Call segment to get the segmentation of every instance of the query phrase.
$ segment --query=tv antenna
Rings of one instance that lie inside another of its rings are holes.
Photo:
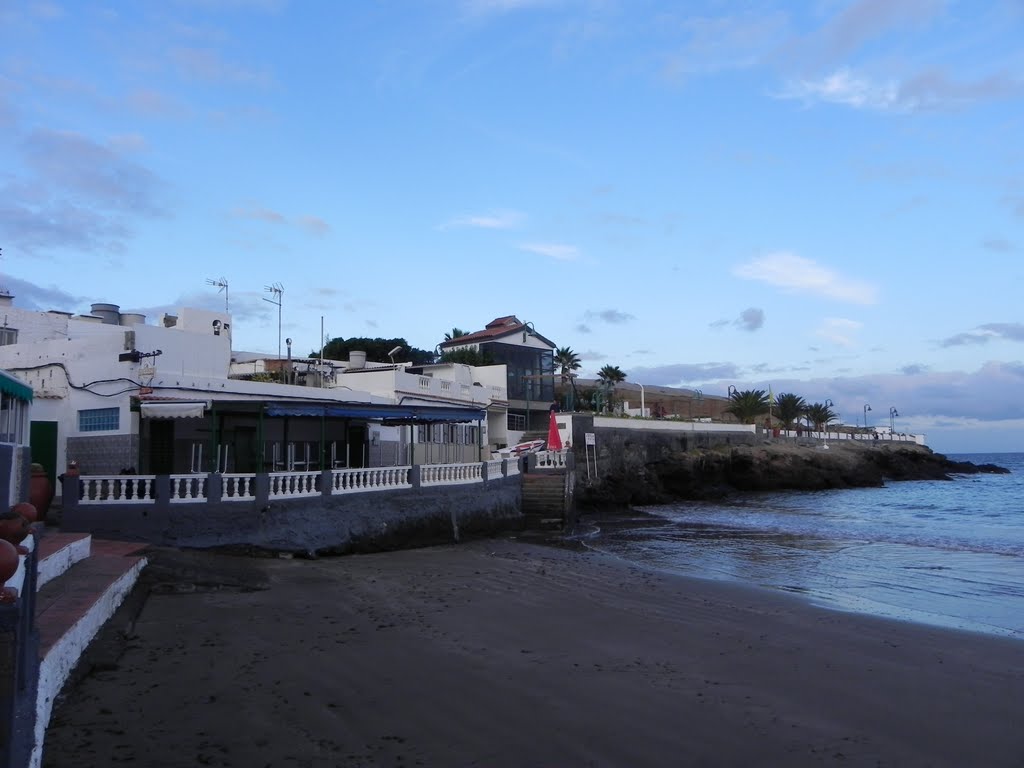
[[[222,277],[216,279],[206,279],[206,285],[216,286],[219,290],[224,292],[225,300],[225,312],[229,314],[228,291],[228,282],[226,278]]]
[[[273,298],[263,297],[263,300],[276,305],[278,308],[278,352],[277,356],[280,361],[281,357],[281,312],[283,297],[283,284],[276,282],[265,287],[265,291],[272,294]]]

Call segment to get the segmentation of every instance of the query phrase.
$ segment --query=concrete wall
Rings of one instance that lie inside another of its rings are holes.
[[[228,502],[183,504],[95,505],[65,504],[61,530],[90,532],[99,537],[146,541],[159,545],[202,548],[246,546],[282,551],[334,553],[396,549],[449,541],[460,535],[481,534],[522,527],[523,520],[520,508],[521,477],[495,478],[482,483],[428,487],[276,501],[265,503]]]

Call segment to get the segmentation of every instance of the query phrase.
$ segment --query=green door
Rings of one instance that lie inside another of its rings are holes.
[[[57,466],[57,452],[58,422],[52,421],[31,421],[30,426],[30,445],[32,462],[41,464],[45,469],[52,486],[56,488]]]

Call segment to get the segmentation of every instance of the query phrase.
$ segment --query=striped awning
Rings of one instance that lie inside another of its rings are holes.
[[[144,402],[140,404],[140,413],[143,418],[160,419],[185,418],[202,418],[209,405],[209,401],[177,401],[173,402]]]
[[[0,371],[0,391],[18,399],[29,402],[33,401],[33,389],[22,381],[10,374],[4,371]]]

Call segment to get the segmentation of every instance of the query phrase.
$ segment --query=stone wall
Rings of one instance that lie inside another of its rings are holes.
[[[484,534],[523,527],[523,517],[520,509],[521,479],[517,475],[462,485],[435,486],[261,502],[170,503],[166,501],[142,504],[67,504],[66,500],[78,495],[66,487],[62,530],[90,532],[99,537],[146,541],[159,545],[201,548],[226,547],[248,547],[279,551],[334,554],[405,548],[456,540],[459,536]]]

